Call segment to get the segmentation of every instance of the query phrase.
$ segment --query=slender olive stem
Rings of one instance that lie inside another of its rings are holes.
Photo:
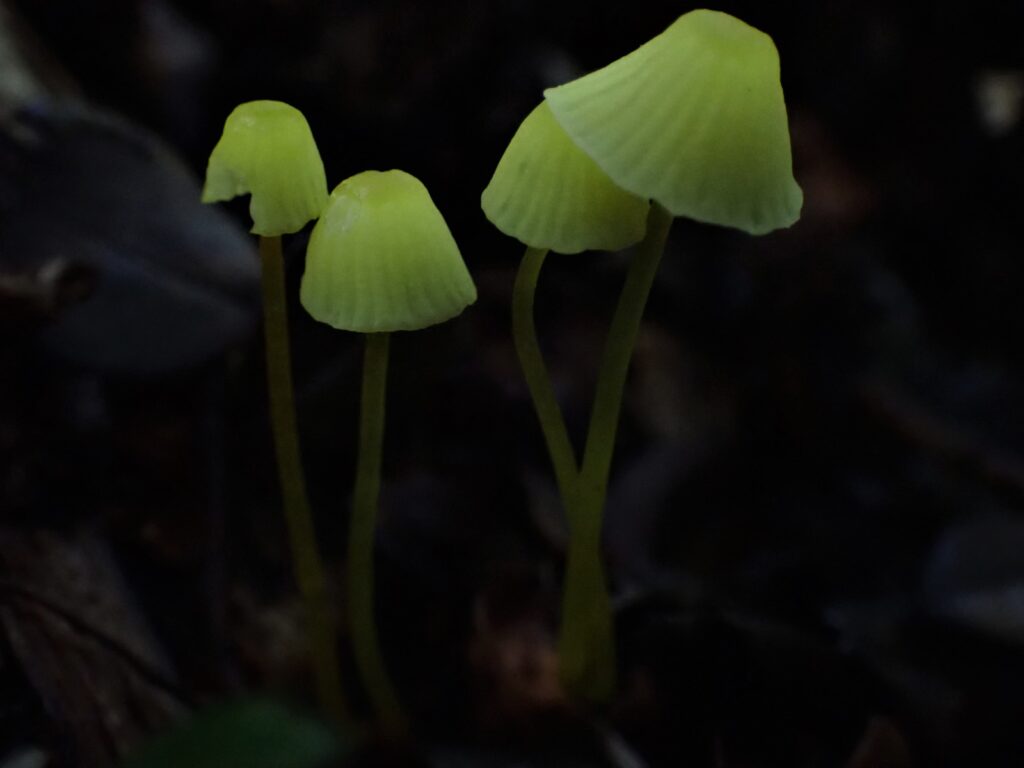
[[[580,508],[580,523],[571,527],[562,599],[561,623],[558,641],[561,680],[568,691],[577,699],[597,703],[606,703],[614,692],[616,677],[616,664],[611,604],[605,577],[601,549],[600,520],[595,524],[585,518],[590,511]]]
[[[628,369],[649,293],[662,256],[672,220],[671,214],[658,203],[652,203],[648,218],[646,235],[634,253],[612,322],[604,351],[585,445],[580,487],[581,501],[588,519],[599,525],[602,516]]]
[[[537,338],[534,317],[534,299],[540,271],[547,255],[548,250],[527,247],[515,280],[512,307],[514,342],[519,359],[540,424],[554,470],[562,502],[571,525],[575,525],[577,463],[560,407],[556,398]]]
[[[285,273],[280,236],[260,237],[267,377],[270,415],[283,505],[296,581],[304,602],[317,694],[324,712],[340,724],[348,721],[348,710],[341,692],[335,633],[322,563],[317,547],[313,522],[306,491],[296,419],[288,330]]]
[[[384,429],[389,333],[373,333],[366,336],[362,385],[358,460],[348,546],[348,595],[353,648],[357,667],[377,715],[385,728],[393,732],[405,730],[405,719],[395,691],[386,670],[377,638],[374,605],[374,548],[376,521],[379,504]]]
[[[649,215],[646,235],[635,251],[606,340],[576,492],[578,497],[568,556],[559,642],[563,682],[577,697],[597,702],[606,702],[614,692],[616,671],[612,610],[604,573],[601,546],[602,523],[609,476],[628,368],[647,299],[663,253],[672,217],[663,207],[654,202]]]
[[[562,681],[576,697],[599,703],[608,701],[615,688],[616,669],[611,604],[605,578],[601,547],[602,524],[607,487],[627,373],[647,299],[662,256],[672,220],[671,214],[655,202],[649,214],[646,236],[635,251],[610,328],[603,355],[585,447],[582,467],[578,469],[571,443],[539,349],[533,315],[534,299],[539,273],[548,251],[528,247],[521,263],[513,294],[513,326],[516,348],[543,431],[570,526],[570,533],[559,639]]]
[[[513,334],[518,355],[546,443],[570,529],[559,647],[562,681],[576,698],[601,702],[609,697],[614,685],[614,649],[612,645],[611,613],[600,554],[600,520],[588,520],[581,510],[578,489],[579,469],[560,407],[554,392],[537,338],[534,317],[534,302],[539,274],[549,251],[527,247],[520,265],[513,293]]]

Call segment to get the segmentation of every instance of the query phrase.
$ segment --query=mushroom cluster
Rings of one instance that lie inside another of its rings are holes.
[[[544,92],[544,100],[527,116],[511,140],[480,200],[484,213],[497,228],[526,245],[513,292],[513,338],[542,429],[570,528],[560,636],[560,668],[568,691],[588,701],[606,701],[615,686],[611,608],[601,555],[602,517],[626,379],[634,344],[674,217],[681,216],[758,235],[792,225],[799,217],[803,194],[795,181],[777,50],[769,36],[724,13],[698,9],[682,16],[660,35],[602,69]],[[240,105],[227,119],[223,136],[210,157],[203,200],[211,203],[251,193],[252,231],[261,236],[269,399],[281,486],[298,583],[306,603],[319,692],[326,711],[348,718],[339,686],[334,630],[329,618],[324,576],[303,479],[291,376],[281,235],[295,233],[314,219],[300,291],[301,304],[314,318],[337,329],[365,334],[358,458],[347,562],[348,611],[357,668],[378,718],[392,731],[405,728],[403,712],[378,647],[374,618],[373,546],[381,483],[389,341],[392,332],[416,330],[451,319],[476,300],[476,290],[455,241],[422,182],[402,171],[366,171],[347,178],[328,195],[324,168],[306,120],[297,110],[281,102],[261,101]],[[539,276],[549,251],[572,254],[595,250],[616,251],[632,246],[629,268],[607,337],[582,458],[575,455],[537,340],[533,308]]]
[[[514,288],[513,326],[517,351],[543,432],[570,527],[560,642],[563,681],[579,697],[603,702],[612,694],[615,667],[610,608],[601,557],[601,522],[626,378],[635,340],[673,218],[678,215],[759,235],[792,225],[799,217],[803,195],[794,178],[787,118],[777,50],[770,36],[725,13],[698,9],[681,16],[661,34],[606,67],[544,92],[544,103],[523,120],[482,195],[482,209],[496,227],[527,245]],[[533,319],[534,294],[547,251],[618,250],[637,242],[605,345],[582,461],[576,459],[540,350]]]

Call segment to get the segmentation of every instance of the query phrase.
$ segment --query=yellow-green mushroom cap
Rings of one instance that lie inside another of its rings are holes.
[[[543,101],[522,123],[510,142],[481,198],[482,207],[486,216],[498,229],[531,247],[548,249],[562,253],[576,253],[586,250],[619,250],[643,239],[649,202],[621,189],[574,143],[554,119],[547,103]]]
[[[577,80],[544,92],[553,114],[569,135],[617,184],[632,193],[656,200],[674,214],[759,234],[791,225],[799,218],[803,195],[792,174],[791,147],[777,51],[770,36],[725,13],[698,9],[680,17],[668,29],[633,52],[607,66]]]
[[[477,299],[476,289],[448,227],[424,185],[413,176],[397,169],[384,172],[368,171],[350,177],[335,188],[310,237],[300,295],[303,306],[315,319],[339,329],[366,333],[421,329],[447,320],[459,314]]]
[[[235,108],[227,118],[222,136],[210,155],[202,197],[204,203],[227,201],[239,195],[251,193],[250,212],[253,223],[252,232],[264,236],[274,236],[297,232],[309,221],[318,217],[327,201],[327,185],[324,167],[308,124],[300,111],[282,102],[265,100],[244,103]]]

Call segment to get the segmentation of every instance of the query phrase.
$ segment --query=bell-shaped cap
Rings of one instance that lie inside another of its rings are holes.
[[[792,174],[791,148],[777,51],[771,37],[725,13],[698,9],[680,17],[668,29],[633,52],[607,66],[577,80],[544,92],[553,114],[565,131],[617,184],[632,193],[656,200],[674,214],[759,234],[793,224],[799,217],[803,195]]]
[[[618,187],[568,136],[554,119],[547,103],[543,101],[523,122],[510,142],[481,198],[484,214],[498,229],[531,247],[548,249],[562,253],[576,253],[586,250],[619,250],[639,241],[644,235],[649,202]]]
[[[476,289],[448,227],[423,184],[413,176],[397,169],[384,172],[368,171],[350,177],[335,188],[310,237],[300,295],[303,306],[316,319],[339,329],[361,332],[378,332],[420,329],[451,319],[476,300]]]
[[[307,122],[300,111],[282,102],[265,100],[244,103],[235,108],[227,118],[222,136],[210,156],[201,200],[206,203],[225,201],[240,195],[251,193],[250,212],[253,222],[252,232],[266,237],[297,232],[309,221],[318,217],[327,201],[327,185],[324,167]]]

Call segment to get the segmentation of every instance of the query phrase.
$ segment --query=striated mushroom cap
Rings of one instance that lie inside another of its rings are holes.
[[[327,201],[327,186],[324,167],[309,127],[302,113],[287,104],[276,101],[254,101],[238,105],[227,118],[222,136],[210,156],[201,200],[205,203],[225,201],[240,195],[251,194],[250,211],[253,222],[252,232],[264,236],[273,236],[297,232],[309,221],[318,217]]]
[[[544,92],[554,116],[574,142],[600,166],[615,183],[631,193],[657,201],[675,215],[761,234],[793,224],[799,218],[803,194],[793,177],[790,141],[777,49],[769,36],[725,13],[697,9],[680,17],[664,32],[616,62],[574,81]]]
[[[582,150],[576,146],[554,119],[547,103],[543,101],[522,123],[510,142],[481,198],[483,212],[497,228],[528,246],[569,254],[589,250],[619,250],[643,239],[649,202],[618,187]]]
[[[310,237],[300,295],[303,306],[315,319],[339,329],[361,332],[378,332],[421,329],[447,320],[459,314],[477,299],[476,289],[448,227],[423,184],[413,176],[397,169],[384,172],[368,171],[350,177],[335,188]]]

